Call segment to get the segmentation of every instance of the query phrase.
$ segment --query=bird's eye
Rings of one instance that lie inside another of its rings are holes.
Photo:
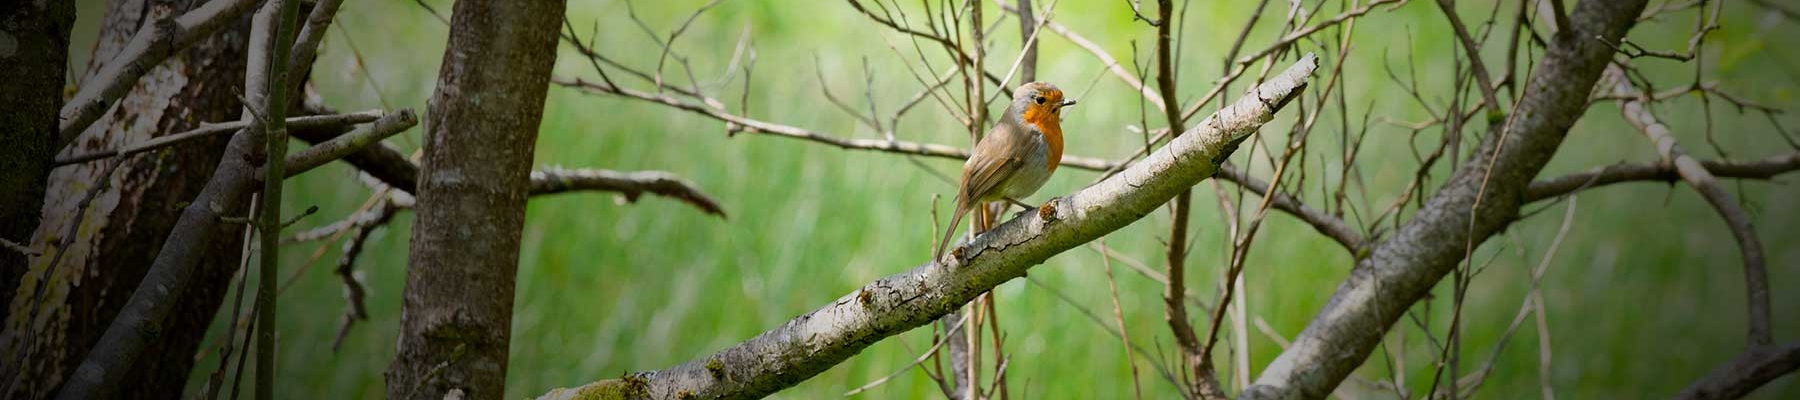
[[[1045,103],[1046,99],[1044,97],[1038,96],[1040,97],[1035,97],[1034,99],[1036,103],[1041,105]]]

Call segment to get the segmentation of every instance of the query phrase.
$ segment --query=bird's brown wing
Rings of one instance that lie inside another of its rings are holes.
[[[1032,133],[1020,126],[1009,122],[1003,122],[994,126],[973,150],[974,154],[965,165],[962,176],[963,186],[958,199],[959,206],[972,207],[974,203],[997,192],[1000,186],[1024,164],[1024,155],[1028,153],[1031,142],[1030,137]]]

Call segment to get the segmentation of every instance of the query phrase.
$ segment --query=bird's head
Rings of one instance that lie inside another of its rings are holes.
[[[1059,125],[1060,119],[1060,111],[1065,107],[1076,105],[1076,100],[1065,99],[1063,92],[1054,85],[1044,82],[1032,82],[1020,86],[1015,90],[1010,111],[1019,117],[1020,121],[1042,128]]]

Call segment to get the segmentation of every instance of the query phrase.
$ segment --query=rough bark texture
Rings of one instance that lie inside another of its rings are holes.
[[[1221,162],[1290,100],[1297,97],[1316,65],[1316,59],[1309,55],[1297,63],[1122,172],[1075,193],[1055,199],[1045,207],[1010,220],[952,248],[946,264],[929,262],[898,274],[882,278],[813,311],[729,348],[665,370],[635,373],[574,388],[550,391],[542,399],[639,398],[757,398],[789,387],[822,372],[880,340],[934,321],[1000,284],[1019,277],[1048,258],[1098,238],[1137,221],[1216,172]]]
[[[1323,398],[1362,363],[1396,320],[1465,257],[1469,245],[1480,243],[1515,220],[1531,180],[1554,154],[1570,126],[1582,115],[1590,92],[1614,51],[1600,40],[1615,43],[1629,30],[1646,3],[1642,0],[1590,0],[1581,2],[1570,17],[1575,32],[1553,36],[1545,59],[1535,68],[1524,97],[1500,131],[1490,132],[1472,156],[1407,224],[1358,263],[1318,315],[1240,398]]]
[[[498,0],[465,0],[456,2],[447,48],[427,118],[424,157],[418,181],[416,219],[410,246],[411,255],[404,292],[398,354],[386,373],[387,396],[392,399],[443,398],[454,391],[470,399],[501,399],[504,391],[515,277],[534,146],[555,53],[557,31],[564,9],[563,0],[502,1]]]
[[[1771,381],[1789,373],[1800,367],[1800,342],[1753,347],[1731,361],[1716,368],[1705,377],[1695,382],[1673,397],[1678,400],[1738,399],[1747,395]]]
[[[109,177],[111,185],[96,196],[83,215],[77,213],[78,203],[112,161],[99,161],[52,170],[41,210],[43,220],[27,245],[44,253],[32,258],[16,290],[7,292],[9,315],[1,338],[8,358],[27,350],[24,366],[7,359],[0,378],[19,382],[3,398],[43,398],[55,392],[121,309],[147,271],[183,207],[199,192],[218,162],[227,137],[213,137],[122,159],[123,165]],[[249,15],[234,18],[222,33],[201,40],[145,73],[130,91],[70,146],[72,154],[119,148],[153,137],[197,128],[201,122],[235,120],[240,106],[233,93],[243,80],[244,40]],[[216,310],[239,256],[239,236],[224,235],[207,246],[190,291],[184,293],[144,354],[140,355],[117,391],[139,398],[172,398],[180,396],[199,341]],[[91,77],[138,31],[149,10],[144,0],[115,0],[109,3],[93,59],[82,82]],[[71,224],[80,224],[58,265],[49,265]],[[34,307],[34,291],[47,274],[40,307]],[[175,2],[182,6],[205,4],[200,2]]]
[[[362,172],[370,175],[397,189],[410,193],[414,192],[417,179],[417,166],[395,147],[384,142],[377,142],[347,156],[342,159]],[[315,145],[327,142],[350,132],[351,127],[335,127],[294,128],[289,131],[292,137]],[[298,114],[309,115],[320,115],[339,114],[337,110],[309,100]]]
[[[38,223],[47,179],[57,142],[57,110],[61,107],[70,33],[75,17],[73,0],[17,1],[0,4],[0,71],[6,71],[10,78],[0,81],[0,125],[0,147],[8,150],[0,153],[0,238],[15,243],[28,243]],[[0,250],[0,293],[14,293],[26,268],[28,257],[16,251]],[[10,319],[10,308],[0,308],[0,320]]]

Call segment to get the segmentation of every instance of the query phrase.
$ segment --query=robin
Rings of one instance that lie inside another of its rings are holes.
[[[992,201],[1023,199],[1037,191],[1055,171],[1061,159],[1064,145],[1060,121],[1060,110],[1076,104],[1076,100],[1066,100],[1062,91],[1052,84],[1032,81],[1016,89],[1011,103],[1004,115],[975,146],[969,159],[964,165],[957,194],[954,216],[934,255],[933,260],[941,260],[945,249],[964,215],[979,205]]]

